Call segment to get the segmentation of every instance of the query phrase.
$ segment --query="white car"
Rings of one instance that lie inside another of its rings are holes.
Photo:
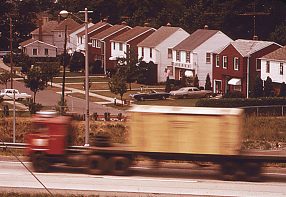
[[[26,93],[20,93],[19,90],[15,89],[2,89],[0,93],[0,99],[1,97],[5,100],[13,100],[15,94],[15,100],[19,100],[30,99],[31,97],[32,96]]]
[[[170,92],[170,96],[177,98],[208,98],[212,95],[212,91],[208,90],[201,90],[196,87],[184,87],[182,88],[178,89],[180,90],[172,91]]]

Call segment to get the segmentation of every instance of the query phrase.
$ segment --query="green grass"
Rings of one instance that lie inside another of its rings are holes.
[[[84,77],[82,78],[66,78],[65,81],[67,83],[84,83],[85,79]],[[98,77],[94,76],[95,77],[89,77],[91,83],[92,82],[108,82],[109,79],[107,78],[102,77]],[[62,83],[62,77],[57,77],[59,78],[55,78],[54,77],[53,82],[58,83]]]
[[[90,96],[89,99],[90,102],[105,102],[108,101],[100,98],[99,98]],[[66,94],[69,95],[73,97],[82,98],[80,99],[85,99],[85,94],[77,93],[70,93]]]
[[[138,101],[134,101],[134,104],[143,105],[152,105],[169,106],[181,106],[190,107],[194,107],[198,99],[168,99],[164,100],[152,100]]]

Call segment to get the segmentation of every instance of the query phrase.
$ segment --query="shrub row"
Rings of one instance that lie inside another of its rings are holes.
[[[262,106],[281,105],[286,105],[286,98],[282,97],[264,97],[262,98],[247,98],[249,99],[243,98],[233,98],[213,99],[203,99],[199,100],[196,104],[197,107],[224,107],[229,108],[236,107],[255,106]]]

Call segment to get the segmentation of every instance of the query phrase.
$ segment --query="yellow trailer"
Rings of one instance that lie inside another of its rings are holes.
[[[191,107],[157,106],[150,106],[138,105],[129,110],[130,114],[129,123],[129,132],[130,136],[129,141],[132,150],[146,152],[180,153],[203,154],[210,154],[233,155],[238,154],[241,147],[243,109],[227,108],[213,108]]]

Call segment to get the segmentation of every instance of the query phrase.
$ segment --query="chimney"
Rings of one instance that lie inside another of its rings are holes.
[[[145,22],[144,25],[144,27],[149,27],[150,24],[147,22]]]
[[[255,35],[253,36],[253,40],[258,41],[258,37],[259,36]]]
[[[171,23],[167,23],[167,25],[165,26],[171,27]]]
[[[103,19],[103,22],[107,22],[108,20],[107,16],[106,18]]]
[[[43,23],[43,19],[39,19],[39,41],[43,41],[42,36],[43,33],[42,30]]]
[[[207,30],[208,29],[208,25],[205,25],[204,28],[205,29]]]
[[[123,25],[127,25],[127,22],[126,21],[122,21],[121,24]]]
[[[42,17],[42,24],[44,25],[49,22],[49,17],[45,16],[46,17]]]

